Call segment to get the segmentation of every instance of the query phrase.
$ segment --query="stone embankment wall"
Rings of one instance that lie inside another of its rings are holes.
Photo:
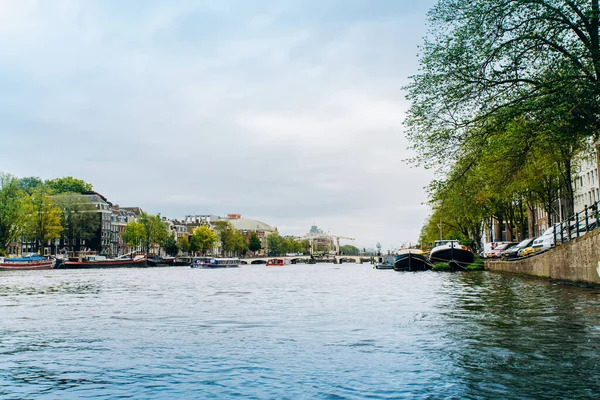
[[[568,282],[596,285],[600,285],[600,228],[579,238],[556,247],[549,251],[522,259],[511,261],[485,261],[485,270],[496,272],[505,272],[532,276]]]

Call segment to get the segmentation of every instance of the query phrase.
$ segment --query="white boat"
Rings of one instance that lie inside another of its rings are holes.
[[[198,258],[189,266],[192,268],[226,268],[239,267],[241,262],[239,258]]]
[[[374,264],[373,268],[376,269],[393,269],[394,265],[395,256],[391,255],[387,255],[389,256],[382,256],[378,257],[378,259]]]

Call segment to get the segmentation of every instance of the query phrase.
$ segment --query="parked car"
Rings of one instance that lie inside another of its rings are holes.
[[[524,249],[531,246],[535,238],[529,238],[520,242],[514,246],[510,247],[502,253],[502,258],[514,258],[519,257],[519,252]]]
[[[530,245],[518,251],[518,257],[524,257],[534,253],[533,245],[533,241],[535,241],[535,238],[534,238]]]
[[[585,226],[580,222],[578,223],[572,223],[568,226],[564,223],[557,223],[545,230],[532,244],[534,251],[542,251],[554,247],[557,241],[574,239],[585,234],[586,230]]]
[[[537,238],[533,241],[532,247],[534,251],[534,252],[538,252],[547,250],[555,246],[555,242],[553,233],[549,235],[543,235]]]
[[[499,258],[501,257],[503,252],[518,244],[515,242],[498,242],[498,245],[494,248],[490,250],[485,254],[485,258]]]
[[[557,239],[560,240],[560,235],[563,230],[560,223],[557,223],[547,229],[538,237],[534,241],[532,245],[534,251],[536,252],[546,250],[551,248],[555,246],[555,230]]]

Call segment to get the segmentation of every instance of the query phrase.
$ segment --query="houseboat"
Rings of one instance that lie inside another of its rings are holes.
[[[452,267],[456,269],[463,269],[474,261],[474,255],[470,248],[460,244],[458,240],[440,240],[434,242],[434,246],[430,252],[429,258],[432,263],[443,262],[447,262]]]
[[[427,257],[426,253],[419,249],[403,249],[398,252],[393,264],[393,269],[396,271],[422,271],[431,269],[433,265]]]
[[[150,266],[174,266],[176,258],[171,256],[167,256],[163,257],[153,256],[155,257],[149,257],[147,260],[147,265]]]
[[[53,269],[57,260],[35,255],[30,255],[32,256],[13,258],[6,258],[0,257],[0,270],[30,270]]]
[[[374,269],[393,269],[394,265],[395,256],[391,255],[387,255],[389,256],[378,257],[377,261],[374,264]]]
[[[226,268],[239,267],[241,262],[239,258],[200,258],[195,260],[190,266],[192,268]]]
[[[98,268],[117,268],[140,267],[147,267],[147,258],[143,255],[133,255],[128,257],[110,258],[99,255],[87,253],[88,254],[83,253],[74,257],[70,257],[60,265],[60,269],[75,269]]]

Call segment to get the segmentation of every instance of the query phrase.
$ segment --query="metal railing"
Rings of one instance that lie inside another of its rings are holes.
[[[560,243],[562,244],[579,237],[599,227],[599,219],[600,215],[599,211],[600,207],[599,205],[600,201],[596,201],[595,203],[587,207],[570,218],[554,225],[554,244]]]

